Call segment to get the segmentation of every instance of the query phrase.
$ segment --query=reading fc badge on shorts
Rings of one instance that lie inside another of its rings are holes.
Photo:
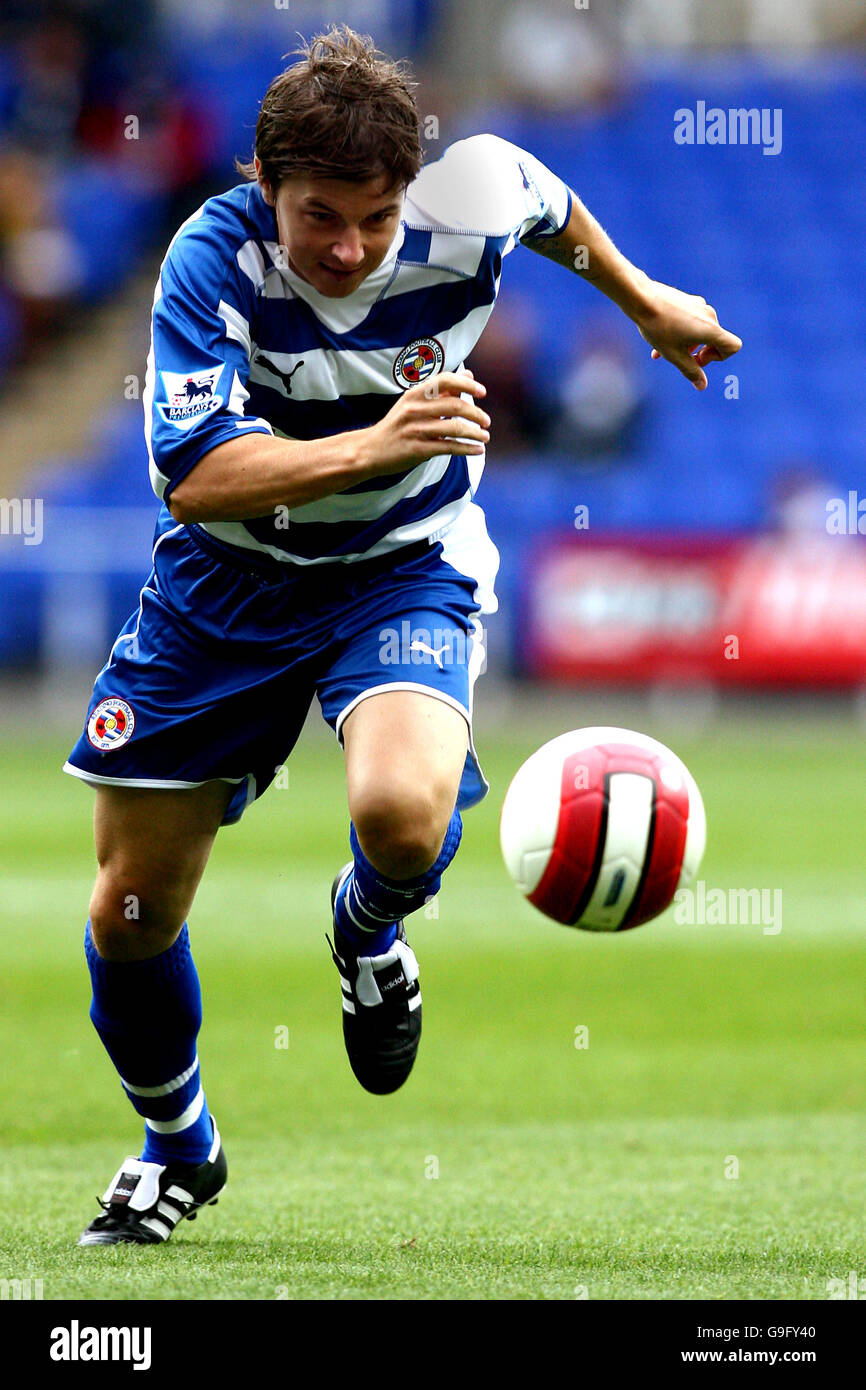
[[[400,352],[393,365],[393,375],[396,382],[405,389],[417,385],[442,369],[445,358],[444,350],[436,338],[420,338],[413,341]]]
[[[157,402],[160,413],[166,421],[182,431],[188,430],[203,417],[218,409],[223,403],[223,398],[213,392],[223,368],[218,366],[200,372],[187,374],[164,371],[160,372],[165,391],[165,402]]]
[[[100,701],[93,710],[87,723],[87,737],[93,747],[105,753],[121,747],[128,742],[133,733],[135,725],[135,717],[131,706],[123,700],[108,698]]]

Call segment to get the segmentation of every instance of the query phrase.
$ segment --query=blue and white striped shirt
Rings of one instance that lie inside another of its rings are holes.
[[[152,488],[163,501],[208,451],[243,432],[260,432],[296,439],[314,439],[377,423],[411,384],[441,370],[458,371],[484,329],[498,294],[502,259],[517,243],[555,235],[568,221],[572,198],[566,185],[531,155],[494,135],[478,135],[452,145],[438,162],[424,168],[406,192],[401,225],[383,262],[351,295],[341,299],[324,297],[290,268],[279,245],[275,216],[255,183],[246,183],[208,201],[180,227],[167,252],[156,288],[144,400]],[[444,533],[471,503],[483,469],[484,456],[442,455],[399,473],[373,478],[328,497],[257,519],[201,523],[204,530],[227,544],[298,564],[359,560]]]

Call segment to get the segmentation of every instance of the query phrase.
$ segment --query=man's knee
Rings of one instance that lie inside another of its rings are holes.
[[[143,959],[169,949],[179,933],[188,913],[232,789],[227,783],[211,781],[194,790],[132,789],[100,786],[95,810],[95,840],[99,869],[90,905],[91,934],[99,954],[111,959]]]
[[[180,932],[186,917],[187,900],[178,883],[169,880],[153,881],[113,866],[99,869],[89,908],[92,938],[99,955],[109,959],[140,959],[150,957],[170,948]]]
[[[420,778],[417,783],[403,780],[379,781],[376,785],[360,789],[349,806],[357,836],[365,855],[380,873],[397,880],[421,876],[433,865],[439,856],[455,805],[457,789],[448,784],[431,785]]]

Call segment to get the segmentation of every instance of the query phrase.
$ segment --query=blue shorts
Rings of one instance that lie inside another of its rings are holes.
[[[94,686],[84,729],[63,769],[90,784],[151,788],[189,788],[217,778],[237,785],[222,824],[235,823],[278,773],[298,738],[315,695],[339,740],[344,719],[362,700],[385,689],[421,690],[453,706],[465,716],[469,730],[469,747],[457,804],[462,809],[481,801],[488,789],[475,753],[472,735],[472,693],[485,656],[480,613],[494,607],[477,578],[456,565],[477,556],[491,583],[498,559],[477,507],[471,525],[434,541],[425,540],[371,560],[293,567],[262,554],[242,555],[196,526],[177,525],[165,507],[160,514],[151,572],[141,592],[140,605],[121,631]]]

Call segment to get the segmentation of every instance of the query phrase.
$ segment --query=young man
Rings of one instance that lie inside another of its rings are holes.
[[[412,1068],[422,1027],[418,969],[402,920],[435,893],[461,839],[461,812],[487,792],[471,740],[472,688],[482,660],[479,616],[493,611],[497,554],[474,499],[490,429],[483,386],[462,365],[494,308],[503,256],[519,242],[582,274],[621,307],[651,346],[702,390],[705,366],[740,349],[703,299],[657,284],[623,258],[569,188],[531,155],[490,134],[461,141],[422,173],[417,111],[406,73],[344,27],[316,39],[268,89],[258,118],[251,181],[207,202],[177,231],[157,284],[144,405],[152,484],[161,501],[150,576],[96,683],[84,730],[65,769],[96,787],[95,837],[99,867],[84,940],[93,986],[92,1019],[146,1128],[143,1151],[122,1164],[81,1244],[158,1243],[221,1191],[227,1174],[220,1138],[205,1101],[196,1051],[202,1004],[185,921],[218,828],[237,821],[289,755],[315,695],[345,750],[352,858],[332,885],[333,958],[340,975],[345,1045],[357,1079],[374,1094],[396,1090]]]

